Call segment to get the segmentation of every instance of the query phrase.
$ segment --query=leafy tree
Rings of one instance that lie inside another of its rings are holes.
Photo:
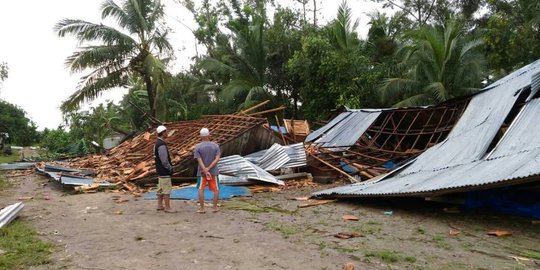
[[[115,20],[119,26],[116,28],[99,23],[93,23],[77,19],[63,19],[54,27],[59,36],[74,35],[81,44],[87,43],[88,45],[82,47],[65,60],[70,70],[74,72],[80,72],[89,69],[93,71],[83,77],[76,92],[63,102],[61,109],[65,112],[76,110],[81,103],[96,98],[104,91],[116,87],[126,86],[130,75],[139,76],[145,83],[150,114],[155,117],[156,111],[156,101],[157,89],[163,84],[166,76],[165,67],[163,59],[172,53],[172,47],[167,38],[168,31],[164,26],[163,18],[164,14],[163,7],[159,0],[125,0],[119,5],[112,0],[105,0],[101,7],[102,18]]]
[[[39,133],[37,132],[35,124],[31,120],[27,118],[25,111],[17,106],[2,100],[0,100],[0,132],[5,132],[9,133],[9,140],[12,144],[24,146],[28,146],[38,141],[39,139]]]
[[[402,74],[398,77],[387,79],[381,89],[382,99],[387,104],[396,104],[393,106],[411,106],[432,104],[445,101],[449,99],[468,94],[478,90],[485,73],[485,61],[481,49],[482,42],[478,39],[472,39],[455,20],[450,20],[443,26],[426,26],[409,34],[411,40],[405,43],[401,51],[403,58],[398,65],[401,69]]]
[[[0,64],[0,81],[4,81],[8,76],[8,67],[7,63],[3,62],[1,63]]]
[[[484,16],[479,25],[482,30],[482,37],[486,45],[486,54],[488,59],[489,65],[496,77],[504,75],[509,72],[536,60],[540,58],[540,3],[535,0],[488,0],[488,11]]]

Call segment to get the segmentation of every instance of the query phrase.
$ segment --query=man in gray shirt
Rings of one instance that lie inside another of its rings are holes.
[[[202,128],[200,131],[201,140],[202,142],[196,145],[194,151],[194,158],[198,161],[197,180],[198,196],[200,205],[200,209],[196,212],[201,213],[205,213],[204,204],[204,189],[207,184],[210,190],[214,193],[213,200],[213,213],[218,211],[219,188],[218,169],[217,164],[220,158],[220,148],[217,143],[209,141],[210,131],[206,128]]]

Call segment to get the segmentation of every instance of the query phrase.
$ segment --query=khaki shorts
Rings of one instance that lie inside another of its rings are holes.
[[[158,177],[158,186],[157,184],[158,189],[156,193],[159,195],[168,195],[170,194],[172,189],[171,178],[169,177]]]

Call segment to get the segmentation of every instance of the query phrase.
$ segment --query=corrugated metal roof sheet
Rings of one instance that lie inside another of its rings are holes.
[[[276,184],[280,185],[284,185],[284,182],[275,178],[275,177],[249,161],[238,155],[233,155],[221,158],[218,164],[219,171],[224,174],[238,176],[245,176],[249,179],[262,181]]]
[[[501,82],[495,83],[493,88],[474,97],[466,111],[447,139],[419,156],[413,164],[397,175],[368,183],[361,183],[335,188],[314,193],[315,196],[415,196],[438,195],[459,190],[468,190],[479,189],[497,185],[510,185],[528,181],[534,176],[540,175],[540,156],[539,137],[540,127],[537,116],[540,112],[540,101],[534,100],[527,103],[502,139],[489,156],[485,157],[485,152],[517,98],[519,91],[526,87],[525,81],[531,82],[532,74],[540,65],[538,61],[509,75]]]
[[[329,122],[329,123],[322,127],[312,132],[306,137],[305,142],[310,142],[320,137],[321,136],[327,131],[333,127],[351,114],[351,112],[345,112],[340,114]]]
[[[257,164],[261,169],[268,171],[276,170],[280,168],[288,162],[290,161],[290,157],[287,155],[285,147],[284,147],[279,144],[274,144],[269,148],[265,152],[258,161]]]
[[[354,112],[344,112],[334,119],[328,124],[320,129],[315,131],[311,134],[319,134],[319,136],[307,137],[306,142],[315,139],[314,143],[322,147],[328,148],[332,151],[342,151],[355,143],[361,136],[375,121],[381,112],[379,111],[372,112],[360,111]]]
[[[18,163],[8,163],[10,164],[4,163],[0,164],[0,170],[24,170],[33,168],[35,165],[35,163],[31,162],[20,162]]]
[[[514,104],[519,95],[518,91],[509,89],[510,85],[504,84],[479,94],[473,97],[462,116],[448,136],[444,141],[430,148],[420,155],[414,163],[403,171],[401,174],[407,174],[420,171],[439,169],[466,163],[479,159],[486,154],[488,148]]]
[[[24,204],[22,202],[18,202],[18,203],[13,204],[6,207],[0,210],[0,228],[8,224],[15,218],[16,218],[20,211],[24,208]]]
[[[278,144],[273,145],[275,151],[283,151],[287,158],[283,157],[281,152],[279,155],[275,153],[268,156],[267,152],[273,148],[262,150],[248,155],[243,158],[251,162],[268,171],[277,169],[282,168],[290,168],[306,166],[307,164],[307,158],[303,142],[296,144],[282,146]],[[264,165],[263,163],[267,163],[271,166]],[[262,161],[260,161],[264,159],[268,161],[262,162]],[[288,159],[288,161],[283,163],[283,161]],[[269,158],[265,158],[266,155]]]

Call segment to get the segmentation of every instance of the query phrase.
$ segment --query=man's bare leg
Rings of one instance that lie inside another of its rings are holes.
[[[198,197],[199,199],[200,209],[196,212],[203,213],[205,212],[204,207],[204,189],[200,188],[198,192]]]
[[[165,206],[165,212],[172,213],[176,213],[177,211],[171,209],[170,204],[170,194],[165,194],[163,195]]]
[[[164,209],[163,204],[163,196],[162,194],[158,194],[157,197],[157,210],[162,210]]]
[[[219,211],[218,207],[219,191],[215,191],[217,192],[214,192],[213,201],[213,212],[215,212]]]

